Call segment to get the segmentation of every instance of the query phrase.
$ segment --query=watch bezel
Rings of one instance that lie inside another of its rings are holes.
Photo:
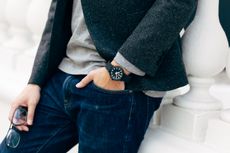
[[[124,75],[124,70],[119,66],[113,66],[110,71],[110,73],[111,79],[117,81],[121,81]],[[117,71],[119,74],[116,76]]]

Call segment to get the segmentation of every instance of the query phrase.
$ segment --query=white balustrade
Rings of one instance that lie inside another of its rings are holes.
[[[221,119],[224,121],[229,123],[230,125],[230,108],[228,109],[226,109],[221,112]]]
[[[219,9],[219,0],[213,0],[210,4],[210,0],[198,0],[198,7],[194,19],[185,32],[182,38],[183,57],[188,75],[190,90],[185,94],[174,98],[173,104],[166,104],[162,106],[160,124],[159,128],[153,129],[157,131],[160,129],[172,134],[176,137],[187,139],[201,143],[206,141],[206,132],[209,124],[209,120],[217,118],[220,116],[220,110],[222,106],[221,102],[210,95],[209,89],[214,84],[214,77],[223,71],[226,66],[228,54],[229,55],[227,38],[220,24],[218,15]],[[159,143],[159,138],[154,137],[156,139]],[[174,152],[180,152],[179,150]],[[165,153],[164,151],[160,151]]]
[[[16,58],[18,64],[16,66],[16,70],[19,72],[30,73],[32,66],[33,61],[42,35],[48,15],[49,8],[51,3],[51,0],[32,0],[29,6],[28,12],[26,17],[26,21],[28,29],[30,30],[31,34],[30,34],[33,41],[33,42],[32,46],[28,49],[27,49],[21,54]]]
[[[50,5],[51,0],[43,1],[45,0],[40,0],[40,2],[33,0],[22,0],[18,1],[12,0],[0,0],[0,37],[3,38],[2,42],[2,44],[0,40],[0,68],[3,73],[0,77],[0,92],[2,93],[0,96],[1,99],[7,99],[10,101],[14,96],[18,94],[23,87],[27,83],[31,70],[33,64],[34,56],[36,52],[37,48],[48,14],[48,9]],[[11,37],[3,37],[4,34]],[[8,28],[2,28],[6,26]],[[17,84],[17,86],[14,85]]]
[[[32,0],[32,1],[29,7],[27,15],[27,25],[31,32],[32,32],[32,36],[34,40],[35,44],[33,50],[36,51],[42,35],[43,30],[45,26],[45,21],[46,21],[48,16],[48,12],[51,2],[51,0]]]
[[[12,0],[7,0],[5,11],[6,19],[10,26],[9,33],[12,37],[11,39],[5,42],[4,42],[3,46],[6,48],[10,48],[19,51],[27,49],[33,44],[31,37],[31,35],[28,29],[26,22],[26,18],[31,0],[22,0],[18,1]]]
[[[229,146],[230,138],[230,109],[226,109],[221,112],[220,118],[215,119],[215,118],[210,120],[208,124],[208,128],[206,132],[206,134],[205,145],[206,145],[221,153],[229,153],[230,151],[230,144]]]
[[[0,79],[0,100],[4,99],[7,101],[11,101],[13,97],[15,97],[26,84],[29,76],[23,69],[20,74],[15,71],[19,61],[18,62],[17,57],[23,54],[23,51],[33,45],[33,42],[31,38],[31,34],[27,26],[26,21],[26,17],[28,12],[28,8],[31,1],[29,0],[22,0],[18,1],[12,0],[0,0],[0,24],[8,28],[4,28],[5,32],[0,31],[0,37],[4,38],[0,44],[0,66],[1,72]],[[24,69],[30,65],[32,65],[32,61],[31,63],[24,67]],[[2,37],[4,32],[7,37]],[[33,58],[30,59],[33,60]]]
[[[230,151],[230,144],[229,146],[230,138],[230,107],[226,107],[228,108],[222,110],[219,118],[210,119],[208,123],[208,127],[206,133],[205,144],[210,147],[222,153],[229,153]],[[230,87],[229,83],[230,75],[230,55],[229,53],[226,69],[227,76],[229,77],[228,81],[227,78],[221,78],[222,80],[220,81],[225,81],[225,91],[221,91],[223,96],[224,94],[227,98],[230,92]],[[228,104],[229,103],[229,99],[227,99]],[[219,94],[219,98],[221,95],[221,94]],[[227,50],[230,51],[230,49]],[[222,87],[223,89],[223,84]]]
[[[227,110],[223,112],[222,113],[222,119],[230,123],[230,109]],[[226,71],[229,78],[230,80],[230,54],[229,52],[227,67],[226,65]],[[229,51],[230,52],[230,48]],[[230,91],[229,92],[230,94]]]
[[[194,20],[186,30],[185,34],[183,36],[183,41],[182,46],[183,52],[183,56],[185,63],[187,72],[189,76],[190,90],[186,95],[180,96],[176,98],[174,104],[181,107],[186,108],[201,110],[219,110],[221,107],[221,103],[210,95],[209,90],[210,86],[214,83],[213,77],[220,73],[225,68],[227,61],[228,49],[228,45],[227,38],[220,24],[218,15],[219,9],[219,0],[213,0],[210,4],[210,0],[198,0],[198,6],[196,14]]]
[[[0,43],[1,43],[7,40],[8,39],[8,35],[7,31],[8,29],[8,25],[5,19],[5,11],[4,13],[5,9],[6,3],[7,0],[0,0]]]
[[[230,54],[229,54],[228,58],[228,62],[226,67],[226,71],[229,78],[230,78]],[[230,48],[229,47],[229,51],[230,53]]]

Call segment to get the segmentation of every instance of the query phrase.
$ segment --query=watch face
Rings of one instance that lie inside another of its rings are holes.
[[[124,73],[123,72],[122,68],[118,67],[113,67],[111,71],[111,76],[112,80],[121,80],[123,76]]]

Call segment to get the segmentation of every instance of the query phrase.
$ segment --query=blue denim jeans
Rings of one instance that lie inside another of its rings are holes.
[[[4,140],[1,144],[0,149],[0,153],[64,153],[71,149],[75,145],[79,142],[79,153],[137,153],[139,147],[154,111],[158,109],[161,102],[162,98],[154,98],[147,96],[141,92],[127,90],[117,91],[106,90],[97,86],[92,82],[84,88],[80,89],[76,88],[75,84],[79,82],[84,76],[75,76],[58,71],[49,81],[41,91],[41,99],[36,109],[34,121],[29,132],[19,132],[21,137],[20,143],[17,148],[13,149],[6,146]]]

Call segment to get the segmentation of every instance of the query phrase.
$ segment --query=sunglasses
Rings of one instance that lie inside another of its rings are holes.
[[[11,148],[15,148],[19,145],[20,141],[20,135],[18,131],[15,127],[22,125],[26,125],[27,119],[27,107],[19,106],[15,111],[13,117],[8,131],[5,139],[6,145]]]

